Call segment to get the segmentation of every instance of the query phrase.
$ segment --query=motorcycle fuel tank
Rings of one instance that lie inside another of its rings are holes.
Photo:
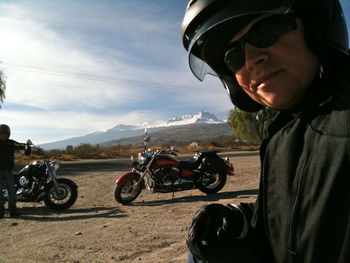
[[[159,155],[155,157],[155,159],[154,164],[158,167],[160,168],[169,167],[177,166],[178,165],[178,161],[166,155]]]
[[[44,174],[45,174],[46,170],[46,167],[40,162],[36,161],[29,164],[27,165],[19,171],[16,177],[18,177],[18,179],[22,176],[29,176],[27,177],[35,176],[39,177]]]

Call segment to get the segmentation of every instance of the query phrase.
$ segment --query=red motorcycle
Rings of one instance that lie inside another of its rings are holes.
[[[190,160],[180,161],[175,158],[177,156],[175,148],[169,147],[165,150],[158,150],[152,153],[148,147],[148,143],[150,139],[146,132],[147,137],[144,140],[145,144],[144,151],[138,154],[137,160],[133,160],[133,170],[121,176],[116,181],[115,196],[115,200],[122,204],[126,204],[130,203],[138,197],[142,189],[146,188],[153,192],[165,193],[181,191],[193,189],[198,189],[207,194],[211,194],[216,193],[222,189],[226,183],[227,175],[233,176],[234,168],[228,157],[224,159],[217,155],[217,151],[213,150],[203,151],[195,154]]]

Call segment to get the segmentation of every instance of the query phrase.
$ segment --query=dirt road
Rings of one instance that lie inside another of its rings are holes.
[[[114,201],[114,184],[115,178],[121,175],[127,167],[123,166],[117,172],[112,162],[108,165],[85,165],[83,169],[73,165],[62,165],[60,175],[67,175],[79,185],[79,196],[75,205],[70,209],[61,213],[57,213],[47,208],[43,204],[27,203],[19,203],[19,210],[22,216],[15,219],[6,217],[0,220],[0,263],[21,262],[70,262],[74,263],[89,262],[185,262],[187,251],[185,243],[185,238],[193,213],[203,205],[211,202],[228,203],[250,202],[255,200],[257,192],[260,165],[257,155],[253,156],[237,156],[231,158],[236,168],[235,177],[229,177],[226,185],[222,191],[216,195],[208,196],[197,190],[177,192],[172,200],[172,194],[152,194],[147,191],[142,192],[132,205],[122,206]]]

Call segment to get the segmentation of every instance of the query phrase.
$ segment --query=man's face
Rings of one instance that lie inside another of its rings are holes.
[[[271,46],[264,48],[257,47],[247,42],[244,49],[245,53],[245,64],[234,73],[239,84],[248,95],[254,100],[260,104],[272,108],[283,110],[287,110],[293,107],[303,98],[306,89],[315,76],[318,70],[318,59],[315,54],[311,52],[305,42],[303,26],[301,20],[296,17],[297,28],[282,35]],[[249,29],[260,20],[267,17],[269,15],[264,15],[255,19],[241,30],[230,42],[233,43],[245,36]]]
[[[4,134],[0,133],[0,140],[3,141],[8,139],[7,136],[8,138],[7,134]]]

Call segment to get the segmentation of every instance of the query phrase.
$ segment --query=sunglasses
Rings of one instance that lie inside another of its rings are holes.
[[[271,46],[283,35],[297,28],[297,26],[295,18],[295,14],[280,14],[276,15],[270,16],[255,23],[245,35],[237,41],[236,41],[229,46],[224,56],[224,61],[228,68],[233,72],[235,72],[242,68],[245,64],[245,44],[248,43],[256,47],[261,48],[266,48]]]

